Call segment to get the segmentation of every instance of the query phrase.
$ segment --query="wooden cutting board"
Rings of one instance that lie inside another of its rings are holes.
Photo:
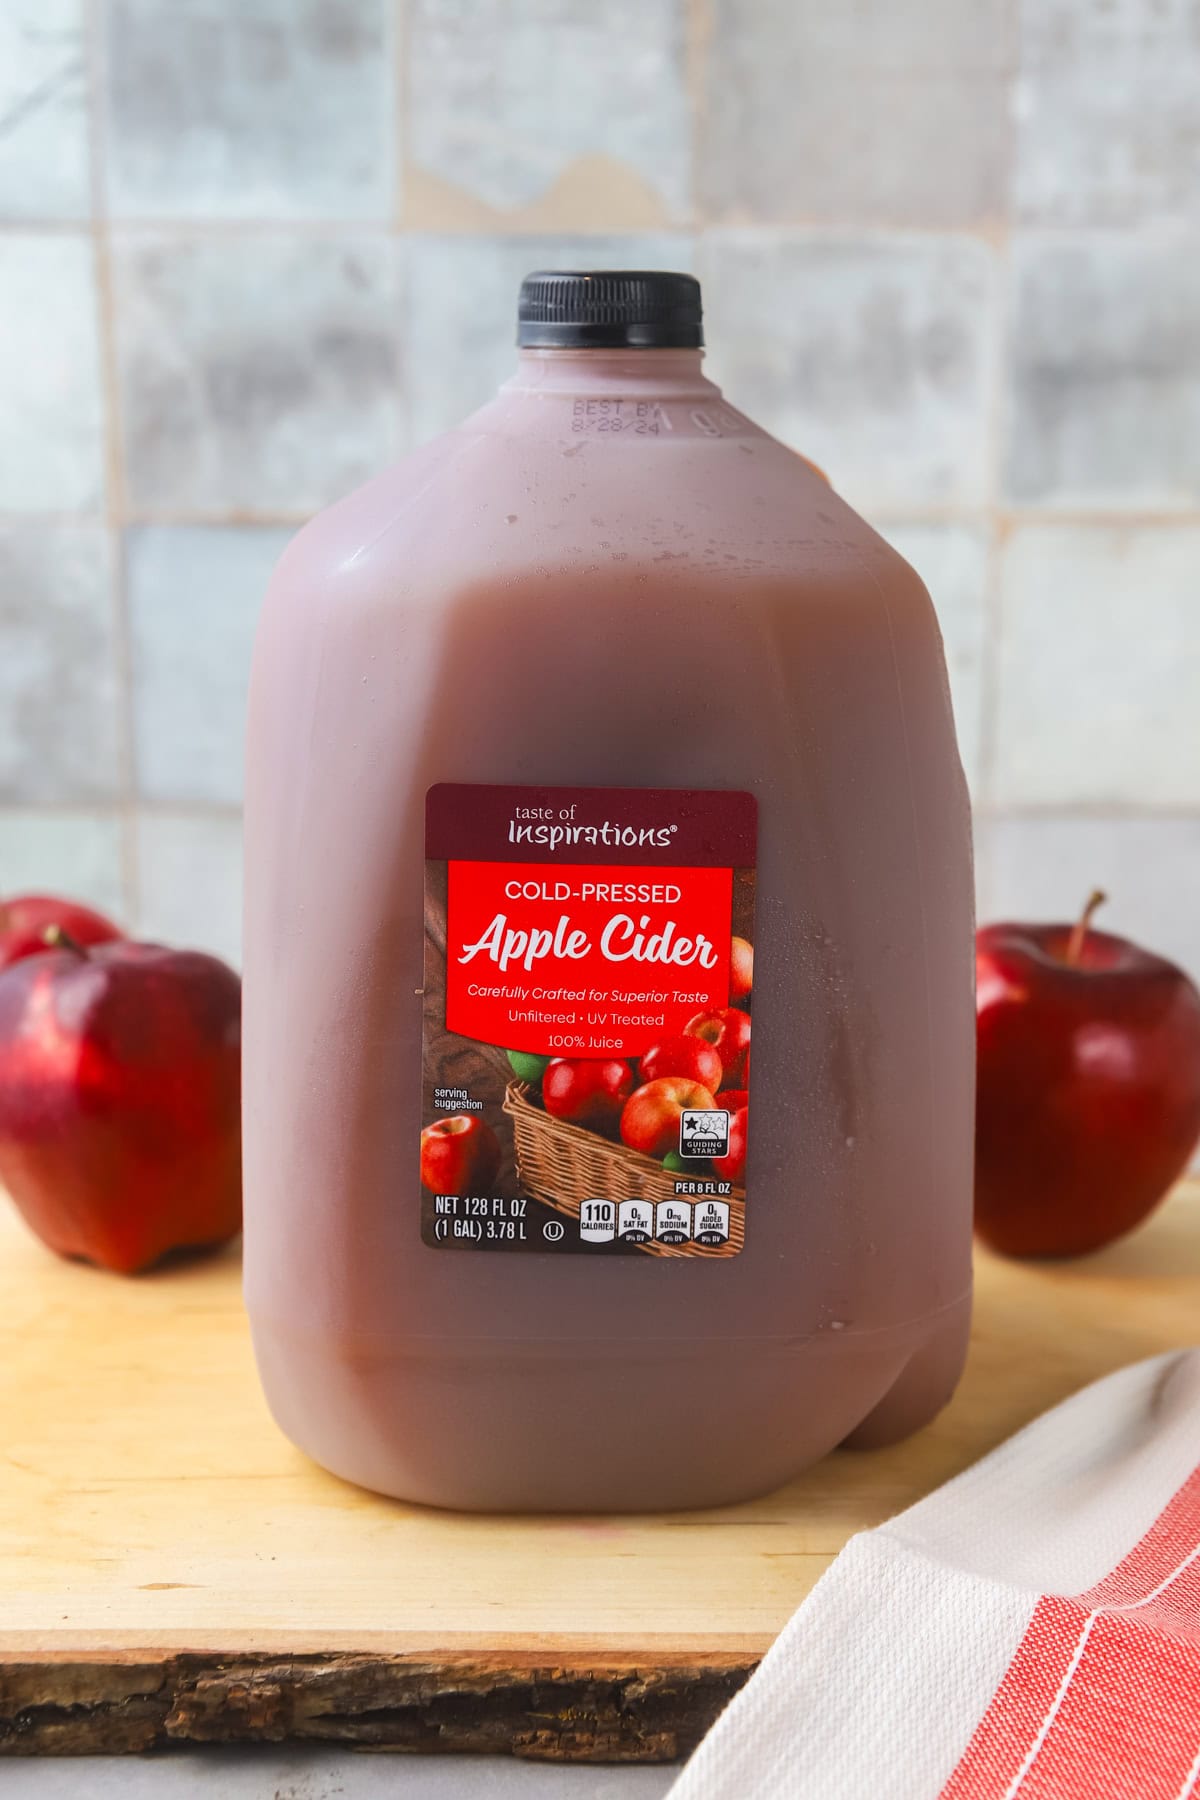
[[[837,1454],[779,1493],[740,1507],[644,1518],[479,1518],[408,1507],[350,1487],[309,1464],[272,1426],[255,1381],[234,1253],[129,1281],[58,1261],[36,1244],[0,1199],[0,1752],[133,1751],[177,1740],[309,1739],[394,1750],[492,1750],[546,1758],[667,1761],[690,1749],[848,1537],[916,1500],[1047,1407],[1105,1371],[1200,1337],[1200,1188],[1191,1185],[1130,1241],[1075,1265],[1018,1267],[981,1254],[973,1351],[957,1398],[936,1424],[909,1442],[873,1455]]]

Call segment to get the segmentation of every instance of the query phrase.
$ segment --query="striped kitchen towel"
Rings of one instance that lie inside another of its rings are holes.
[[[1063,1403],[933,1495],[883,1526],[851,1540],[785,1629],[753,1678],[712,1729],[671,1791],[670,1800],[1182,1800],[1200,1793],[1200,1350],[1189,1349],[1122,1369]]]

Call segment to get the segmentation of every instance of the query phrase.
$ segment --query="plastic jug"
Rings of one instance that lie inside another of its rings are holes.
[[[256,642],[248,727],[245,976],[246,1293],[261,1376],[276,1421],[312,1457],[352,1481],[416,1501],[470,1509],[653,1509],[713,1505],[772,1489],[839,1444],[877,1446],[915,1430],[944,1404],[959,1377],[969,1318],[974,1022],[970,829],[938,627],[922,582],[809,465],[739,413],[702,374],[699,284],[684,274],[593,272],[531,275],[522,287],[516,373],[481,411],[311,521],[288,548],[271,583]]]

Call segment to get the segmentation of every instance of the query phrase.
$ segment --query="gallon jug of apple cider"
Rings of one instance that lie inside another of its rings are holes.
[[[936,619],[922,582],[807,463],[736,410],[702,372],[700,286],[683,273],[535,273],[521,287],[515,374],[480,411],[313,520],[288,547],[271,584],[256,643],[248,726],[245,982],[245,1287],[261,1377],[277,1424],[314,1459],[353,1482],[413,1501],[466,1509],[660,1509],[716,1505],[771,1490],[838,1445],[877,1447],[922,1427],[950,1397],[963,1360],[969,1313],[974,1029],[970,820]]]

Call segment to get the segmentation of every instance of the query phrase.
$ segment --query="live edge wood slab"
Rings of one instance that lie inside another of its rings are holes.
[[[0,1196],[0,1753],[136,1752],[178,1741],[310,1740],[376,1750],[494,1752],[550,1759],[668,1761],[690,1750],[848,1537],[915,1501],[1041,1411],[1100,1374],[1200,1336],[1200,1188],[1189,1186],[1127,1243],[1070,1266],[1014,1266],[980,1255],[975,1335],[968,1370],[955,1401],[933,1426],[908,1443],[872,1455],[837,1454],[779,1493],[745,1505],[701,1513],[632,1518],[460,1517],[402,1505],[347,1486],[310,1464],[278,1435],[259,1396],[241,1304],[236,1253],[128,1281],[57,1261],[28,1236]]]

